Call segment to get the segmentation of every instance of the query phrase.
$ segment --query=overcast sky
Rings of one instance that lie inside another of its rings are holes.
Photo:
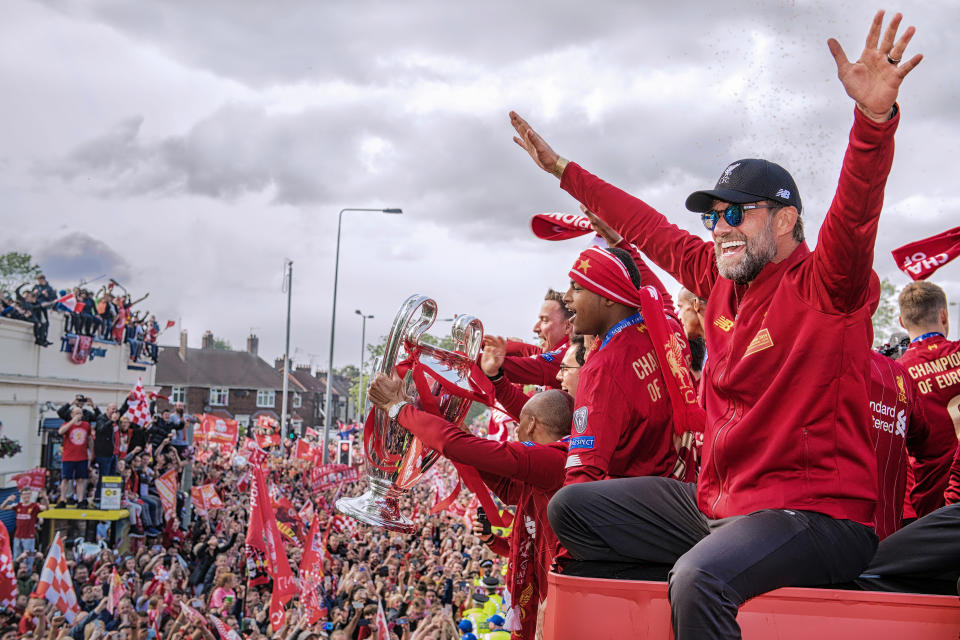
[[[0,175],[2,250],[30,251],[60,289],[105,273],[136,293],[151,292],[144,306],[161,320],[180,319],[195,347],[206,328],[241,349],[250,331],[260,335],[260,354],[269,360],[282,352],[286,303],[280,284],[284,258],[294,261],[292,348],[296,362],[327,366],[337,211],[345,207],[402,207],[405,214],[344,213],[335,366],[359,361],[361,309],[369,315],[368,342],[386,333],[398,305],[411,292],[435,297],[441,317],[472,312],[491,332],[528,338],[546,287],[566,287],[566,271],[586,241],[542,242],[529,232],[529,217],[536,212],[576,211],[576,204],[513,143],[506,112],[517,109],[564,155],[654,205],[679,224],[706,237],[697,217],[682,207],[689,192],[712,186],[727,163],[742,157],[765,157],[789,168],[798,183],[812,239],[832,198],[854,108],[837,79],[825,39],[836,36],[855,60],[876,6],[850,1],[632,2],[488,2],[135,1],[6,0],[0,22]],[[918,30],[910,49],[927,57],[901,88],[902,117],[877,247],[875,269],[901,286],[908,281],[889,257],[892,248],[960,224],[960,197],[956,193],[960,122],[960,44],[953,31],[960,13],[956,1],[923,1],[896,6]],[[933,276],[953,300],[960,300],[959,260]],[[179,327],[166,333],[161,341],[175,344]]]

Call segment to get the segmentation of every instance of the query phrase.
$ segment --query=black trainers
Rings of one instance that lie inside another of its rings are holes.
[[[81,500],[76,506],[80,509],[88,509],[89,507],[87,500]]]
[[[67,507],[66,502],[62,500],[60,500],[55,504],[54,508],[58,509],[62,509]]]
[[[77,504],[76,498],[72,497],[68,499],[67,504],[67,508],[76,508]]]

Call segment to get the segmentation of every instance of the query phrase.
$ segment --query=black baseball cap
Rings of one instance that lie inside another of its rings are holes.
[[[802,209],[800,198],[796,184],[790,174],[778,164],[763,159],[741,159],[728,165],[712,190],[695,191],[687,199],[685,205],[688,210],[701,213],[709,211],[713,206],[714,200],[740,204],[765,200],[771,200],[787,206],[794,206],[799,213]]]

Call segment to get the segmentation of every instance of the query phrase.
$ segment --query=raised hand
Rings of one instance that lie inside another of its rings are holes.
[[[514,142],[526,150],[537,165],[542,169],[559,177],[566,163],[550,146],[543,138],[532,129],[528,123],[515,112],[510,111],[510,120],[518,135],[513,138]]]
[[[497,375],[503,363],[506,353],[506,342],[502,337],[490,335],[485,335],[483,341],[483,351],[481,356],[480,367],[486,375],[492,377]]]
[[[905,49],[915,33],[915,27],[909,26],[900,38],[895,39],[903,14],[896,13],[881,36],[884,14],[881,9],[875,16],[866,39],[865,47],[859,59],[854,63],[850,62],[838,41],[832,37],[828,41],[828,46],[837,64],[838,75],[848,95],[855,100],[859,108],[868,116],[877,121],[883,121],[889,118],[897,98],[900,85],[905,77],[923,58],[921,53],[904,62]]]
[[[385,411],[389,409],[392,405],[406,399],[403,390],[403,382],[395,373],[391,378],[380,372],[371,383],[368,390],[368,396],[371,402],[378,408]]]
[[[588,218],[594,231],[604,239],[610,247],[616,246],[623,238],[616,231],[583,205],[580,205],[581,210]]]

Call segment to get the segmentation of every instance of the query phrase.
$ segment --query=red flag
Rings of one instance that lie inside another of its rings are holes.
[[[295,457],[302,460],[313,461],[315,454],[314,447],[310,444],[300,437],[297,441],[295,452]]]
[[[114,568],[109,580],[109,587],[107,609],[112,615],[115,614],[117,606],[127,591],[120,577],[115,568]]]
[[[378,609],[376,617],[377,640],[390,640],[390,633],[382,603],[382,600],[378,599]]]
[[[11,545],[9,535],[5,526],[0,523],[0,607],[8,607],[12,610],[14,606],[17,593],[17,583],[13,565]]]
[[[253,466],[250,500],[251,514],[248,530],[247,544],[263,551],[267,559],[269,572],[274,581],[271,615],[272,617],[275,610],[273,601],[278,600],[281,611],[284,605],[296,591],[296,587],[284,548],[283,540],[278,529],[262,469],[258,466]]]
[[[11,479],[16,482],[18,489],[30,488],[41,489],[45,487],[46,478],[48,473],[47,469],[38,467],[31,470],[12,475]]]
[[[175,326],[176,322],[172,320],[168,320],[165,325],[164,330],[168,329],[174,326]]]
[[[44,563],[39,582],[35,590],[36,597],[48,599],[71,625],[80,611],[72,581],[67,564],[62,540],[59,532],[57,532]]]
[[[900,269],[915,281],[925,279],[931,275],[938,269],[960,255],[960,227],[956,227],[947,231],[903,246],[892,251],[893,257]]]
[[[197,486],[191,488],[191,495],[194,506],[200,515],[206,515],[210,510],[224,508],[224,503],[217,492],[214,483],[208,483],[208,484]]]
[[[308,437],[313,437],[318,438],[322,435],[318,431],[312,428],[308,427],[307,427],[305,431],[305,435]]]
[[[231,448],[236,446],[239,435],[239,429],[237,420],[226,419],[210,414],[204,414],[201,420],[200,427],[194,431],[194,443],[199,444],[206,442],[217,444],[228,444]]]
[[[531,219],[531,229],[537,237],[547,240],[563,240],[584,235],[594,231],[587,215],[577,214],[555,213],[535,214]]]
[[[256,443],[259,448],[264,449],[271,447],[280,445],[282,441],[280,434],[268,434],[256,433],[255,436]]]
[[[155,486],[159,494],[165,518],[171,520],[175,517],[176,507],[177,479],[177,469],[173,468],[155,480]]]
[[[273,429],[278,424],[276,420],[270,416],[265,414],[259,415],[256,420],[256,426],[264,428]]]
[[[324,576],[323,568],[324,550],[319,528],[319,518],[314,518],[308,534],[299,570],[300,592],[300,601],[304,606],[308,625],[314,623],[326,614],[325,608],[321,604],[317,594],[317,589]]]

